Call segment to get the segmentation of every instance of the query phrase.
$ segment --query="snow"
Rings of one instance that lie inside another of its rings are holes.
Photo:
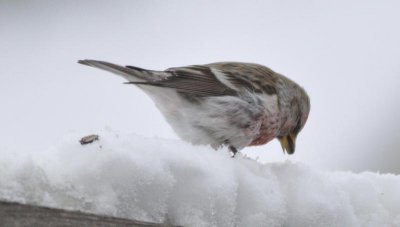
[[[339,172],[326,172],[311,168],[304,164],[289,162],[263,164],[239,154],[236,158],[231,158],[226,150],[217,151],[205,146],[195,146],[176,140],[169,140],[157,138],[147,138],[132,134],[123,134],[108,130],[100,132],[100,140],[82,147],[78,141],[81,135],[70,135],[52,148],[42,151],[23,151],[5,147],[0,149],[0,199],[110,215],[120,217],[187,226],[400,226],[400,176],[391,174]]]

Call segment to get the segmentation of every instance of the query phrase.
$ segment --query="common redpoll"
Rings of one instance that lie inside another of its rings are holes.
[[[293,155],[295,148],[295,139],[306,123],[310,109],[310,103],[309,98],[304,89],[288,78],[262,65],[249,63],[225,62],[170,68],[163,71],[148,70],[132,66],[122,66],[102,61],[90,60],[80,60],[79,63],[108,71],[121,76],[127,80],[127,84],[136,85],[152,98],[158,108],[177,134],[184,140],[196,144],[208,144],[216,149],[226,144],[233,154],[247,146],[266,144],[274,138],[278,138],[282,146],[283,151]]]

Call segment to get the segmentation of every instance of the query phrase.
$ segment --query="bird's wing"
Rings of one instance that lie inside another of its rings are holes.
[[[170,68],[164,71],[171,75],[162,80],[155,81],[135,82],[131,82],[134,84],[142,84],[162,87],[175,89],[177,92],[189,95],[202,97],[209,96],[221,96],[228,95],[235,96],[239,93],[245,91],[252,91],[258,93],[276,94],[275,86],[276,80],[276,73],[266,67],[260,65],[248,63],[224,62],[220,63],[215,63],[204,65],[195,65],[183,67]]]
[[[214,73],[219,74],[218,77],[221,81],[225,81],[225,85],[226,84],[233,89],[242,91],[247,89],[256,93],[266,93],[270,95],[276,94],[276,84],[279,77],[277,73],[266,67],[262,65],[250,63],[230,62],[219,62],[217,63],[213,63],[205,65],[212,68]]]
[[[164,71],[170,74],[167,78],[161,80],[153,81],[135,82],[131,82],[131,84],[148,85],[175,89],[179,93],[187,95],[200,97],[215,96],[225,96],[227,95],[236,96],[238,92],[231,88],[218,79],[210,67],[205,66],[201,65],[193,65],[193,66],[170,68]]]

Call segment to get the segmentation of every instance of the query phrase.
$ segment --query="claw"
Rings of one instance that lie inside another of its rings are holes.
[[[230,154],[231,152],[231,157],[234,158],[237,152],[238,152],[236,148],[232,146],[229,146]]]

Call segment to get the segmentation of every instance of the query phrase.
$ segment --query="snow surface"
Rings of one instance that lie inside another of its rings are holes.
[[[187,226],[400,226],[400,176],[391,174],[338,172],[325,172],[310,168],[304,164],[288,162],[263,164],[240,155],[232,160],[226,150],[215,151],[208,147],[194,146],[176,140],[152,139],[130,134],[121,134],[107,130],[100,134],[100,141],[82,147],[78,142],[79,136],[71,136],[53,148],[39,152],[24,152],[6,148],[0,148],[0,199],[104,214],[128,218]]]

